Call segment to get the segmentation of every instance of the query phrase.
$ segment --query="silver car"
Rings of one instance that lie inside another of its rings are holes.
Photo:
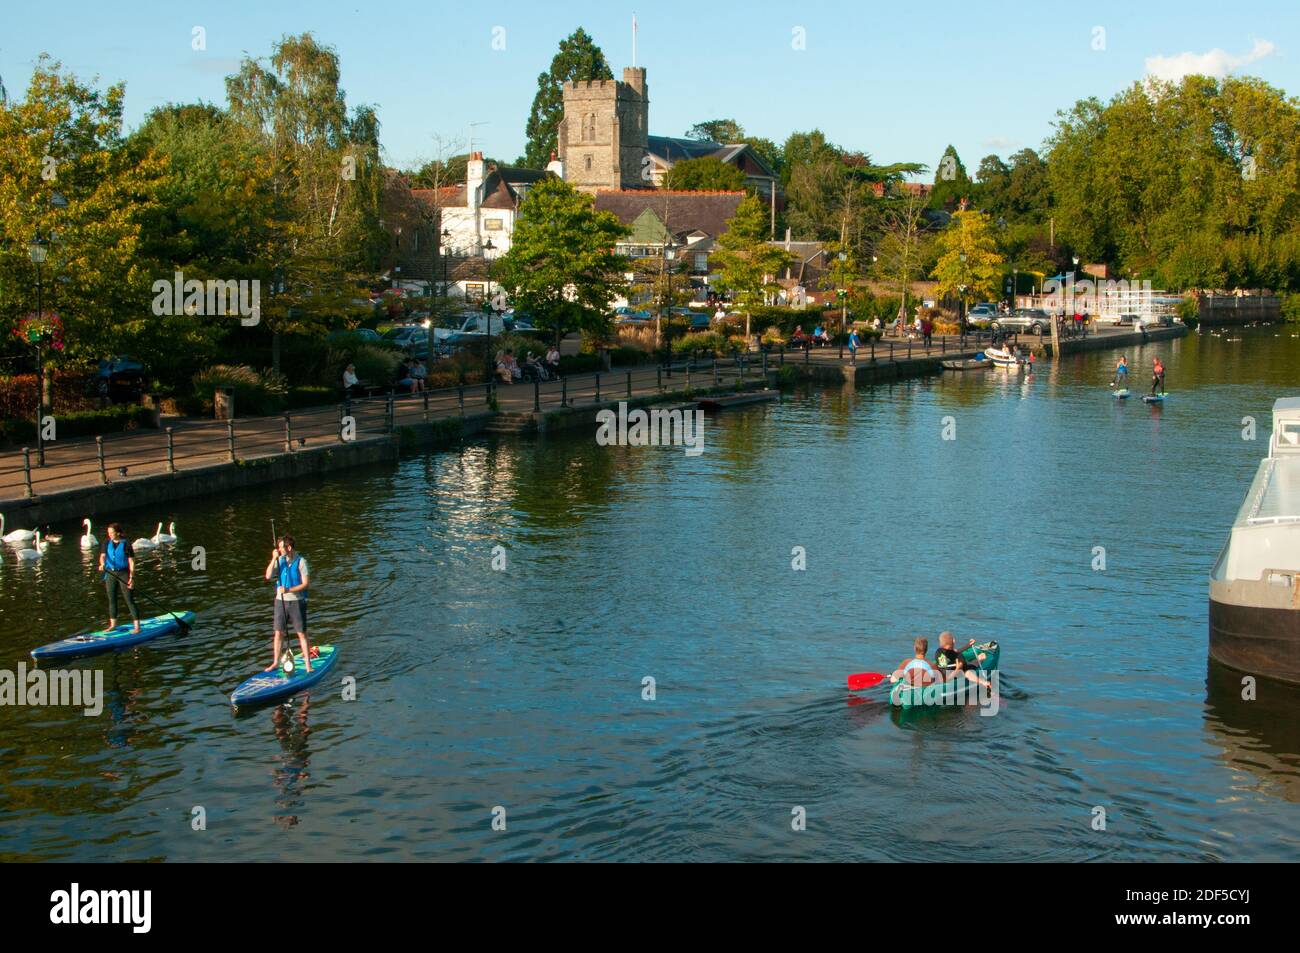
[[[1051,317],[1045,310],[1035,309],[1019,308],[1009,315],[1003,315],[996,318],[991,326],[996,330],[1001,330],[1022,332],[1028,332],[1041,335],[1051,329]]]

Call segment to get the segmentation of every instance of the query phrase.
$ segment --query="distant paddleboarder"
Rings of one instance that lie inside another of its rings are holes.
[[[133,633],[139,633],[141,629],[139,615],[133,596],[135,558],[131,543],[124,538],[119,524],[115,522],[107,525],[107,541],[99,556],[99,569],[104,580],[109,606],[108,630],[116,629],[118,612],[118,591],[124,597],[127,609],[133,620]]]
[[[1116,366],[1114,378],[1111,385],[1114,386],[1118,383],[1122,389],[1127,389],[1128,376],[1129,370],[1126,356],[1122,355]]]
[[[1153,380],[1151,397],[1157,396],[1157,387],[1162,396],[1165,392],[1165,369],[1161,360],[1157,356],[1153,363]]]
[[[306,672],[312,671],[307,632],[307,590],[310,584],[308,561],[296,551],[294,538],[287,534],[280,537],[265,571],[265,579],[276,581],[276,596],[274,618],[273,662],[265,671],[274,670],[281,662],[281,651],[288,632],[296,634],[301,648]]]

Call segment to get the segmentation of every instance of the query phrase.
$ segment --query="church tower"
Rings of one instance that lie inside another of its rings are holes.
[[[605,80],[566,82],[563,88],[564,115],[558,128],[557,143],[565,180],[579,190],[593,194],[599,190],[639,189],[654,188],[649,173],[647,144],[648,128],[648,93],[645,68],[625,67],[623,81]]]

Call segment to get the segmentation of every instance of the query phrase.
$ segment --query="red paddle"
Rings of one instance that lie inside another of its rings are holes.
[[[886,674],[867,672],[851,674],[847,677],[847,682],[848,690],[855,691],[873,687],[888,679],[890,677]]]

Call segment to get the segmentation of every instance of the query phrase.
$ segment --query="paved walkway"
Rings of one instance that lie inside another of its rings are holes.
[[[167,417],[163,426],[171,430],[171,461],[169,465],[167,430],[138,430],[103,437],[101,467],[99,443],[83,438],[47,444],[44,467],[38,467],[35,449],[30,452],[32,492],[36,495],[103,485],[168,473],[227,463],[233,459],[248,460],[340,442],[341,405],[294,411],[287,417],[242,418],[232,422]],[[701,389],[761,377],[762,355],[752,352],[738,365],[730,360],[716,362],[707,362],[697,362],[691,369],[676,364],[670,374],[654,366],[570,376],[560,383],[502,385],[495,388],[498,410],[504,413],[555,409],[565,404],[582,406],[629,397],[643,397],[687,388]],[[492,412],[487,386],[480,384],[422,395],[405,395],[392,400],[392,426]],[[886,339],[874,345],[877,362],[910,358],[956,356],[973,353],[978,344],[953,337],[935,339],[930,348],[923,348],[918,340]],[[389,430],[389,398],[380,397],[352,402],[349,409],[355,421],[355,440],[379,439]],[[22,451],[0,453],[0,506],[25,499],[27,478]],[[784,353],[785,363],[849,366],[848,352],[835,346]],[[858,351],[858,364],[871,360],[872,350],[869,345]],[[782,360],[778,352],[768,352],[768,369],[775,369]]]

